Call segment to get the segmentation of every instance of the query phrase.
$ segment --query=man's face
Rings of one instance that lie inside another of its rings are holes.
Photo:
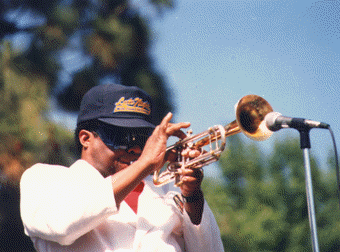
[[[122,170],[129,166],[133,161],[137,160],[140,155],[142,151],[139,146],[135,146],[129,149],[125,150],[121,149],[113,150],[106,145],[98,135],[93,134],[93,139],[91,143],[91,150],[89,158],[93,162],[89,162],[105,177],[106,177]]]
[[[148,136],[145,135],[145,130],[139,133],[138,135],[138,131],[128,131],[129,129],[120,132],[114,129],[105,128],[105,131],[99,129],[93,132],[90,132],[92,139],[90,142],[91,146],[91,151],[87,152],[90,156],[86,155],[86,160],[90,161],[91,164],[101,172],[104,177],[106,177],[126,168],[134,161],[137,160],[141,153]]]

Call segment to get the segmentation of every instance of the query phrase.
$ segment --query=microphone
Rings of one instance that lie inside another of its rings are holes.
[[[277,131],[283,128],[293,128],[299,130],[305,130],[313,128],[318,128],[329,129],[330,125],[326,124],[326,123],[314,121],[302,118],[295,118],[284,116],[277,112],[269,112],[265,117],[266,126],[267,126],[269,130],[273,131]]]

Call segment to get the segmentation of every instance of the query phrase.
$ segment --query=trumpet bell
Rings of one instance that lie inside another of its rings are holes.
[[[269,103],[263,98],[257,95],[250,94],[245,96],[239,100],[235,107],[236,120],[239,127],[244,134],[248,137],[254,140],[259,141],[263,141],[267,139],[271,136],[273,132],[268,129],[265,122],[264,118],[268,113],[273,112],[273,109]]]

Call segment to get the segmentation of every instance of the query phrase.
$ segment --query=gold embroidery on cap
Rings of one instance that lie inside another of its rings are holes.
[[[137,97],[133,99],[131,98],[127,100],[125,100],[125,97],[121,97],[117,103],[114,104],[116,105],[114,111],[115,112],[129,112],[142,113],[148,115],[150,115],[151,111],[150,104],[147,102],[143,102],[143,100],[142,99]]]

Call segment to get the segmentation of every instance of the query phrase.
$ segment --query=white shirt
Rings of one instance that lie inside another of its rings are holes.
[[[192,225],[188,215],[184,210],[183,214],[173,201],[173,196],[178,193],[174,191],[165,192],[166,187],[155,187],[150,179],[146,179],[144,188],[138,200],[138,210],[137,214],[123,201],[118,209],[114,198],[111,177],[105,178],[93,167],[84,160],[78,160],[69,168],[55,165],[37,164],[26,170],[21,179],[21,215],[24,225],[25,233],[31,237],[35,247],[39,251],[122,251],[149,252],[156,251],[167,252],[188,251],[203,252],[212,251],[216,252],[223,251],[219,230],[213,215],[205,201],[201,225]]]

